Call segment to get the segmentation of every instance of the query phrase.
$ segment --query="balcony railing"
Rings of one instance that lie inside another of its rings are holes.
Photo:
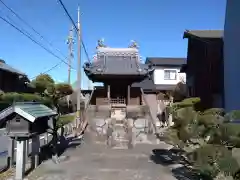
[[[111,98],[110,100],[110,104],[126,104],[126,102],[125,98]]]

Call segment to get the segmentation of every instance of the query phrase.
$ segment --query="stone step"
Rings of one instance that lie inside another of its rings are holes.
[[[118,142],[129,142],[129,140],[125,138],[115,138],[115,141]]]
[[[113,134],[113,136],[118,137],[123,137],[128,134],[123,130],[119,131],[115,131]]]
[[[124,124],[116,124],[113,126],[118,127],[124,127]]]
[[[129,147],[128,148],[129,144],[129,141],[127,140],[116,140],[114,146],[112,146],[112,149],[128,149]]]
[[[113,149],[129,149],[128,145],[123,145],[125,146],[115,146],[111,148]]]
[[[122,124],[127,120],[124,119],[122,120],[116,120],[116,124]]]

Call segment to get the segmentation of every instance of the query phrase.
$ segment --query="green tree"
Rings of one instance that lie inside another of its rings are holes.
[[[169,143],[183,150],[185,156],[195,169],[199,171],[203,175],[213,178],[223,173],[229,175],[234,176],[239,169],[239,165],[234,157],[233,159],[231,150],[235,147],[240,148],[240,125],[231,123],[234,118],[238,117],[238,111],[236,111],[225,114],[223,109],[215,108],[209,109],[202,112],[196,111],[195,106],[200,100],[199,98],[189,98],[177,103],[174,103],[171,108],[171,112],[173,117],[174,126],[169,128],[164,135],[164,139]]]
[[[55,82],[54,81],[50,75],[46,74],[42,74],[38,75],[31,83],[31,86],[36,90],[34,91],[40,94],[43,95],[45,90],[50,86],[53,86]]]
[[[57,84],[52,84],[48,86],[47,87],[44,92],[45,96],[49,97],[52,101],[54,105],[57,109],[58,113],[60,113],[59,109],[60,101],[62,98],[73,93],[73,89],[72,89],[71,85],[70,85],[66,83],[59,83]]]
[[[174,101],[174,102],[178,102],[183,100],[187,98],[188,96],[188,88],[186,84],[187,83],[181,82],[179,82],[175,87],[172,93],[172,94]]]

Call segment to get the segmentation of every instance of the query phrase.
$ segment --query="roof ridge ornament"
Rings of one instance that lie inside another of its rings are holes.
[[[104,39],[102,39],[104,38],[100,39],[97,41],[97,45],[96,49],[102,48],[106,48],[107,47],[104,43]]]
[[[127,47],[132,48],[139,49],[139,46],[135,40],[131,40],[131,44]]]

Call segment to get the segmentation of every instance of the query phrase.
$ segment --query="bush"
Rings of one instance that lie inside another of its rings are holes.
[[[223,115],[224,113],[224,109],[220,108],[210,108],[212,109],[208,109],[203,112],[204,114],[208,114],[217,115],[215,114],[219,115]]]
[[[240,119],[240,111],[235,111],[225,114],[224,109],[217,108],[213,108],[202,111],[196,111],[196,104],[201,100],[198,98],[189,98],[177,103],[173,103],[172,110],[172,114],[174,125],[165,132],[163,139],[167,142],[183,150],[185,155],[187,155],[189,161],[197,171],[207,179],[207,177],[214,178],[221,174],[233,176],[239,171],[239,166],[236,160],[232,155],[231,148],[240,148],[240,124],[230,122],[236,119]]]
[[[73,111],[73,109],[72,104],[70,104],[68,105],[67,101],[64,99],[60,100],[59,100],[58,104],[59,106],[59,110],[61,114],[66,114],[74,112]]]
[[[199,170],[201,174],[212,177],[213,178],[217,176],[220,172],[232,176],[238,171],[239,167],[236,160],[232,157],[232,152],[225,147],[220,145],[218,145],[207,144],[195,150],[193,153],[189,154],[191,161],[194,162],[194,167]]]
[[[27,93],[18,93],[12,92],[10,93],[4,93],[4,94],[0,96],[0,111],[6,108],[12,104],[14,102],[27,102],[31,101],[40,102],[44,104],[49,107],[52,107],[52,103],[50,99],[45,97],[41,97],[40,95]]]
[[[57,121],[57,127],[60,128],[67,124],[68,124],[74,121],[75,117],[74,115],[66,115],[64,116],[60,116],[58,120]]]

